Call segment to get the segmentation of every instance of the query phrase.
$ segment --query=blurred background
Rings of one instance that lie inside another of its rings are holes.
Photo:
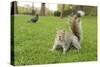
[[[17,14],[18,15],[32,15],[39,14],[41,16],[56,16],[63,17],[67,16],[73,12],[77,11],[78,10],[83,10],[85,13],[85,15],[97,15],[97,7],[95,6],[86,6],[78,5],[64,4],[49,3],[41,3],[35,2],[31,2],[27,1],[29,2],[19,1],[15,1],[11,2],[11,15]]]

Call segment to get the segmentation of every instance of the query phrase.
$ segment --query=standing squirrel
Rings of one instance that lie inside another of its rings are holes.
[[[80,17],[83,15],[79,12],[78,12],[72,16],[71,17],[70,21],[71,23],[71,31],[73,32],[65,32],[65,30],[58,30],[56,33],[56,35],[53,47],[51,50],[52,51],[53,51],[59,46],[61,46],[63,49],[63,53],[64,55],[69,48],[71,44],[73,46],[79,51],[80,47],[81,48],[80,44],[81,34],[81,30]]]

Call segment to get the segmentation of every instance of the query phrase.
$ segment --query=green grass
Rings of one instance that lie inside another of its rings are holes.
[[[67,21],[68,17],[61,19],[59,17],[47,16],[40,16],[38,22],[34,24],[35,23],[27,23],[28,19],[32,18],[30,17],[32,16],[15,16],[14,27],[14,58],[14,65],[20,65],[43,64],[60,63],[72,62],[76,62],[91,61],[96,61],[97,59],[97,17],[95,16],[88,16],[82,17],[83,36],[83,40],[81,45],[82,47],[79,53],[77,53],[77,50],[71,49],[65,54],[67,55],[63,55],[61,51],[54,51],[53,53],[49,51],[50,47],[51,49],[54,41],[55,36],[56,28],[63,28],[67,31],[69,31],[68,28]]]

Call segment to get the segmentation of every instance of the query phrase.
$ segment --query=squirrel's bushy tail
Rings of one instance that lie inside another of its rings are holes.
[[[77,11],[77,13],[71,16],[71,20],[70,18],[71,24],[71,30],[76,37],[77,37],[80,42],[81,38],[81,24],[80,17],[84,15],[84,12],[80,11]]]

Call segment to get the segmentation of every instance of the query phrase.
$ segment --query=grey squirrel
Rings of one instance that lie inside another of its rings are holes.
[[[51,50],[52,51],[53,51],[59,46],[61,46],[63,49],[63,53],[64,55],[69,48],[71,44],[73,46],[78,50],[78,52],[81,47],[80,43],[81,35],[81,26],[80,17],[83,16],[82,12],[80,11],[76,13],[77,14],[72,15],[70,19],[71,24],[70,28],[71,27],[72,32],[65,32],[65,30],[58,30],[56,33],[56,35],[53,47]]]

